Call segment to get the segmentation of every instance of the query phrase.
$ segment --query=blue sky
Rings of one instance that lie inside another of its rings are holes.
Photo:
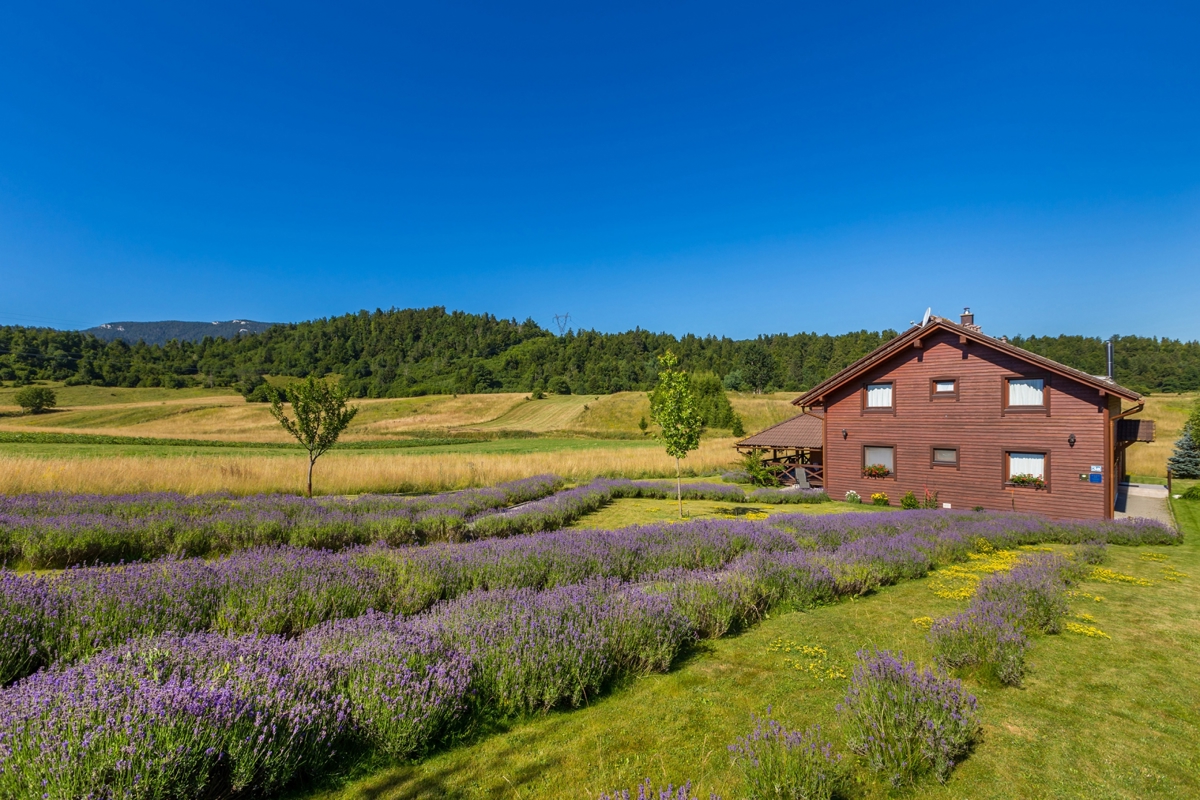
[[[987,333],[1124,333],[1200,339],[1200,11],[1190,4],[840,3],[802,4],[361,4],[5,4],[0,26],[0,322],[79,328],[110,320],[216,319],[298,320],[365,309],[438,305],[553,324],[553,314],[568,311],[577,326],[613,331],[634,327],[746,337],[762,332],[902,328],[928,306],[948,317],[970,304]]]

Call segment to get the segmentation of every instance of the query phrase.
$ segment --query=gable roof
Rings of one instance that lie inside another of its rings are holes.
[[[817,385],[795,400],[793,404],[808,407],[858,375],[884,362],[913,344],[916,340],[923,339],[940,329],[956,334],[965,339],[1013,356],[1048,371],[1111,394],[1136,402],[1142,399],[1138,393],[1125,388],[1106,378],[1093,376],[987,335],[973,328],[954,323],[944,318],[933,316],[925,326],[914,326],[898,336]]]
[[[819,449],[823,447],[823,412],[808,411],[772,426],[737,443],[736,447],[753,447],[787,449]]]

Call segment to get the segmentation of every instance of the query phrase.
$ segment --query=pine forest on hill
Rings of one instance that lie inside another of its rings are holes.
[[[670,348],[688,370],[715,373],[729,389],[799,391],[815,384],[898,334],[895,330],[853,332],[835,335],[810,333],[764,335],[748,340],[689,335],[681,337],[637,329],[621,333],[573,331],[557,336],[528,319],[523,322],[436,308],[357,313],[273,327],[258,333],[155,345],[102,340],[89,333],[17,326],[0,326],[0,380],[21,383],[44,380],[117,387],[235,386],[249,395],[265,376],[340,375],[354,397],[398,397],[440,393],[523,392],[541,388],[549,391],[599,394],[649,390],[655,381],[655,356]],[[1138,336],[1116,336],[1116,380],[1138,391],[1175,392],[1200,389],[1200,342]],[[1101,338],[1061,335],[1057,337],[1012,337],[1014,344],[1096,375],[1104,372],[1104,346]]]

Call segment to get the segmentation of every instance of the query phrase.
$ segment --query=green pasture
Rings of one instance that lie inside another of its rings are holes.
[[[60,383],[42,382],[38,383],[53,389],[56,393],[58,405],[72,407],[106,405],[124,403],[139,403],[184,400],[221,396],[236,396],[237,392],[231,388],[185,388],[181,389],[104,387],[90,386],[66,386]],[[0,406],[16,406],[14,395],[24,387],[0,386]]]
[[[726,746],[752,728],[751,716],[768,713],[796,729],[818,724],[844,750],[842,726],[834,707],[845,694],[846,681],[790,666],[778,645],[792,643],[822,647],[829,653],[821,669],[851,672],[856,649],[871,645],[897,649],[925,664],[932,656],[915,618],[949,615],[966,603],[936,597],[928,579],[899,584],[862,599],[813,610],[772,615],[742,635],[702,644],[667,674],[641,678],[619,687],[581,709],[560,711],[488,730],[417,763],[357,765],[335,788],[312,789],[299,795],[314,800],[387,800],[403,798],[588,798],[650,778],[656,785],[693,779],[702,798],[715,791],[727,800],[741,796],[740,780]],[[1090,637],[1069,632],[1037,638],[1029,654],[1030,671],[1021,689],[968,684],[979,700],[984,729],[981,742],[944,786],[930,781],[910,790],[891,790],[855,761],[852,797],[1009,798],[1017,797],[1122,798],[1200,796],[1200,671],[1194,667],[1200,658],[1200,502],[1174,501],[1175,512],[1188,537],[1182,547],[1110,547],[1110,570],[1152,582],[1147,586],[1089,581],[1077,588],[1101,599],[1073,599],[1072,612],[1111,638]],[[621,501],[600,512],[651,522],[661,501]],[[694,500],[686,505],[697,515],[706,504]],[[1164,562],[1144,558],[1149,553],[1165,555]],[[834,510],[843,503],[808,508]]]

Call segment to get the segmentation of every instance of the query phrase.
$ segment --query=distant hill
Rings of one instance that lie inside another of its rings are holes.
[[[153,322],[115,322],[103,324],[83,331],[105,341],[121,339],[131,344],[143,341],[151,345],[162,345],[172,340],[198,342],[207,337],[232,339],[236,336],[265,331],[277,323],[271,323],[242,320],[199,322],[169,320]]]
[[[247,396],[265,397],[264,376],[338,375],[349,393],[357,397],[397,397],[430,394],[548,391],[555,394],[603,394],[651,389],[657,380],[656,356],[670,348],[688,371],[714,374],[728,389],[798,391],[814,385],[898,334],[895,330],[850,332],[841,334],[777,333],[739,341],[723,337],[653,333],[640,329],[616,333],[569,330],[557,336],[528,319],[524,321],[436,308],[376,310],[275,326],[245,321],[218,323],[117,323],[87,332],[0,325],[0,381],[26,383],[36,380],[123,387],[235,386]],[[1115,379],[1134,390],[1185,391],[1200,388],[1200,343],[1135,336],[1115,337]],[[1096,375],[1105,371],[1105,343],[1099,337],[1011,337],[1012,343]]]

